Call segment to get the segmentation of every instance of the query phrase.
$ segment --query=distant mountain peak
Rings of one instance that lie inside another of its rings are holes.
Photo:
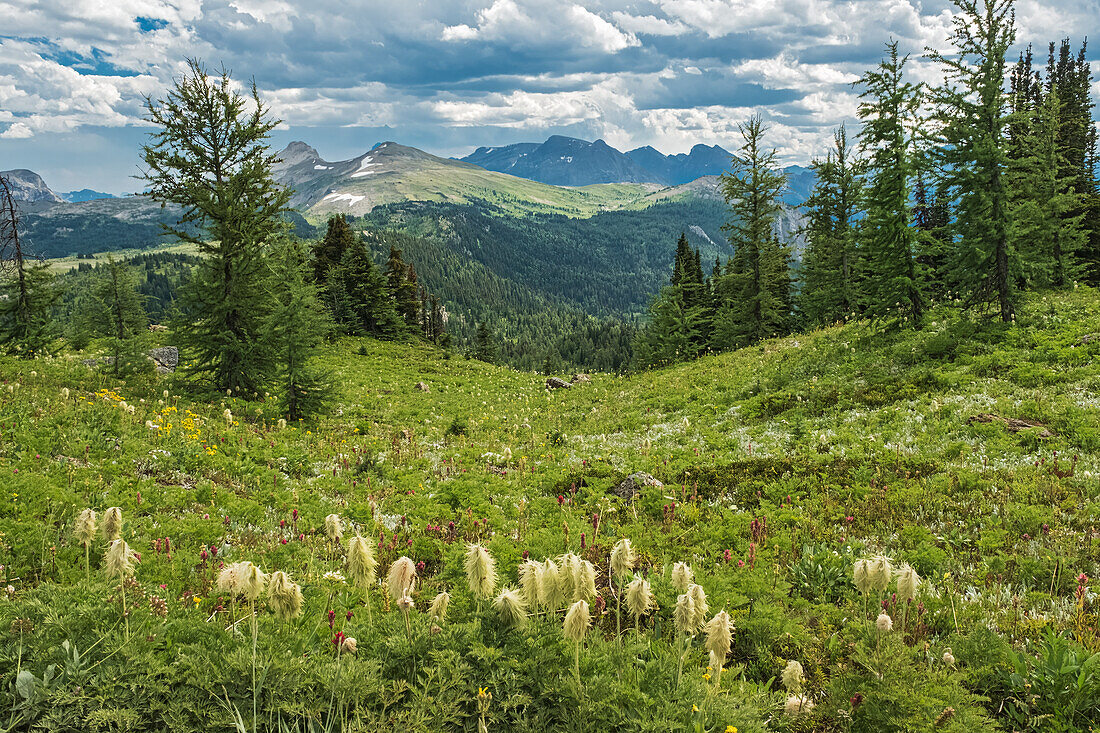
[[[8,181],[15,201],[60,203],[65,200],[49,188],[39,174],[27,169],[15,169],[0,172]]]

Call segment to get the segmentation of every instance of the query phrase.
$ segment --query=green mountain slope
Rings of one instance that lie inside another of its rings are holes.
[[[448,356],[434,348],[345,339],[325,353],[339,390],[332,412],[315,424],[280,427],[266,405],[221,396],[208,403],[180,397],[176,378],[115,382],[70,359],[0,362],[9,389],[0,390],[0,465],[6,492],[0,511],[0,581],[11,586],[0,606],[0,628],[17,629],[0,653],[40,680],[66,640],[82,657],[57,668],[54,685],[35,683],[36,704],[19,707],[26,724],[84,730],[118,711],[117,680],[125,678],[131,727],[232,727],[232,708],[252,710],[252,634],[241,631],[253,609],[215,586],[220,563],[247,560],[302,583],[303,615],[285,622],[257,603],[257,709],[264,726],[333,715],[333,705],[368,729],[393,726],[447,731],[475,725],[477,688],[492,691],[491,723],[501,729],[634,729],[641,715],[653,729],[772,731],[788,698],[774,680],[790,659],[802,664],[808,701],[797,725],[829,731],[850,716],[863,730],[928,729],[941,717],[956,731],[1012,729],[1016,713],[1061,719],[1069,730],[1100,716],[1100,678],[1078,663],[1100,647],[1092,585],[1100,567],[1100,425],[1095,398],[1100,380],[1100,297],[1085,289],[1029,298],[1014,325],[987,324],[938,308],[923,331],[876,332],[863,323],[824,330],[629,378],[599,375],[568,390],[547,392],[540,377]],[[491,602],[471,596],[462,565],[470,542],[484,543],[497,562],[493,595],[518,584],[517,565],[573,551],[594,564],[599,602],[580,648],[561,636],[564,601],[508,631]],[[675,632],[672,562],[688,562],[713,614],[728,611],[735,629],[722,676],[703,647]],[[101,540],[93,540],[88,581],[73,522],[83,507],[122,507],[124,539],[143,556],[126,588],[128,620],[124,625],[118,585],[104,577]],[[370,540],[384,576],[403,554],[419,568],[407,619],[380,586],[356,591],[346,581],[345,547],[357,532]],[[632,541],[656,604],[639,619],[621,613],[608,578],[611,547],[623,536]],[[880,554],[913,567],[922,579],[912,605],[886,591],[863,598],[851,581],[854,560]],[[635,470],[662,480],[629,502],[608,491]],[[444,589],[452,596],[445,619],[431,619],[427,610]],[[342,517],[343,540],[326,538],[326,515]],[[357,638],[357,650],[336,654],[335,634]],[[1028,420],[1036,427],[1017,431],[996,418]],[[579,654],[581,686],[574,682],[574,653]],[[1062,698],[1035,694],[1054,684]],[[0,700],[18,704],[14,684]],[[881,612],[892,631],[875,630]],[[227,708],[210,703],[216,689]]]

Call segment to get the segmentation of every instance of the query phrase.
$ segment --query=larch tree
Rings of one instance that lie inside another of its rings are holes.
[[[953,202],[953,281],[966,306],[979,306],[992,302],[1003,322],[1014,320],[1019,261],[1010,236],[1010,208],[1006,172],[1008,165],[1009,94],[1006,88],[1006,54],[1015,39],[1014,0],[954,0],[958,11],[953,18],[952,49],[948,51],[929,50],[928,57],[943,67],[945,82],[933,92],[941,183]]]
[[[5,177],[0,176],[0,277],[4,278],[0,284],[0,344],[12,353],[31,359],[46,350],[56,337],[57,329],[51,315],[52,308],[61,293],[54,286],[54,279],[45,263],[37,260],[30,254],[25,241],[21,237],[19,212],[11,185]]]
[[[189,357],[188,371],[218,390],[248,397],[258,394],[273,368],[269,349],[263,344],[265,289],[264,254],[286,226],[281,215],[287,210],[290,192],[273,181],[272,168],[277,159],[268,145],[269,134],[281,121],[272,118],[253,81],[247,96],[236,93],[228,70],[211,77],[201,62],[188,59],[187,70],[161,100],[146,98],[147,120],[157,128],[142,153],[146,169],[142,176],[153,199],[183,208],[178,226],[166,228],[169,234],[195,245],[205,256],[181,294],[182,316],[175,329]],[[198,226],[199,234],[192,234],[188,225]]]
[[[886,44],[887,54],[877,67],[865,73],[858,83],[863,89],[860,95],[859,114],[864,125],[858,138],[866,166],[866,212],[862,235],[866,258],[866,312],[874,318],[908,320],[918,327],[926,307],[917,261],[918,239],[912,226],[911,185],[916,172],[914,133],[920,101],[920,88],[905,80],[904,69],[908,57],[899,57],[897,41]]]

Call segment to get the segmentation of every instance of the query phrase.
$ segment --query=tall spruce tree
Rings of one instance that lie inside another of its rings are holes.
[[[266,335],[273,351],[274,379],[281,413],[289,420],[298,420],[315,414],[321,410],[331,394],[331,378],[315,364],[318,345],[332,327],[332,322],[318,298],[316,286],[307,274],[311,264],[305,250],[297,240],[285,240],[274,245],[268,258]]]
[[[845,127],[841,126],[834,134],[834,150],[830,151],[824,160],[814,160],[812,165],[816,178],[814,190],[803,206],[807,209],[806,233],[808,244],[803,256],[800,310],[807,322],[814,325],[824,325],[849,318],[859,309],[858,285],[859,259],[856,232],[856,220],[861,207],[862,189],[860,178],[862,166],[849,146]]]
[[[1085,268],[1085,278],[1094,285],[1100,285],[1100,184],[1097,153],[1098,130],[1093,118],[1094,105],[1091,92],[1092,81],[1091,66],[1086,57],[1087,44],[1083,41],[1076,55],[1072,51],[1069,39],[1063,39],[1055,56],[1055,44],[1051,42],[1047,69],[1046,92],[1057,87],[1060,106],[1057,142],[1059,153],[1059,178],[1071,182],[1072,191],[1078,195],[1077,204],[1062,213],[1063,220],[1080,219],[1080,225],[1087,234],[1079,255]]]
[[[864,125],[858,137],[867,168],[866,213],[863,229],[863,243],[866,254],[866,312],[873,317],[909,319],[918,327],[926,306],[917,260],[918,239],[911,223],[910,186],[916,173],[915,153],[913,137],[920,101],[920,88],[905,80],[904,69],[908,57],[899,57],[898,45],[896,41],[886,44],[887,55],[876,68],[866,72],[859,82],[863,89],[860,95],[859,114]]]
[[[30,359],[45,351],[56,338],[57,328],[51,317],[51,310],[61,293],[54,287],[54,279],[46,264],[33,258],[21,236],[19,215],[11,185],[5,177],[0,176],[0,277],[4,278],[0,284],[0,345],[10,352]]]
[[[791,321],[791,283],[789,247],[780,241],[776,233],[776,222],[781,212],[780,196],[787,183],[786,176],[777,169],[775,149],[765,150],[762,137],[768,129],[757,115],[739,126],[744,143],[733,157],[730,171],[723,173],[720,179],[721,190],[730,210],[731,219],[725,228],[734,251],[727,273],[716,279],[715,288],[721,301],[713,326],[713,346],[718,350],[741,346],[787,332]]]
[[[401,250],[395,246],[391,246],[389,258],[387,262],[385,275],[390,296],[393,300],[397,311],[409,329],[414,330],[419,328],[420,320],[420,304],[418,279],[413,265],[404,261]]]
[[[97,279],[77,316],[78,322],[88,335],[106,338],[110,358],[111,370],[115,376],[142,370],[152,366],[146,355],[148,340],[148,320],[144,307],[144,297],[137,291],[137,279],[132,268],[108,255],[107,263],[97,268]]]
[[[1005,178],[1008,161],[1008,94],[1006,90],[1006,54],[1015,39],[1013,0],[953,0],[959,12],[953,17],[952,52],[929,51],[928,56],[944,68],[945,83],[934,91],[935,119],[939,126],[937,154],[942,175],[941,183],[954,203],[953,245],[953,279],[967,307],[993,302],[1003,322],[1014,320],[1019,262],[1009,234],[1009,194]]]
[[[193,277],[180,292],[183,316],[176,325],[177,336],[189,355],[189,372],[214,388],[245,396],[257,395],[271,372],[270,350],[262,343],[265,296],[263,256],[269,245],[286,227],[280,215],[287,210],[290,192],[273,182],[272,167],[277,159],[268,146],[269,133],[281,122],[271,117],[253,81],[248,98],[235,92],[228,70],[211,77],[201,62],[190,58],[187,71],[161,101],[146,98],[147,120],[157,128],[141,154],[147,169],[142,176],[154,200],[183,207],[179,226],[167,227],[168,234],[195,244],[204,256]],[[192,234],[187,224],[197,225],[201,233]]]
[[[492,364],[497,362],[499,355],[499,350],[495,335],[486,320],[478,323],[474,342],[472,355],[475,359]]]
[[[1062,115],[1058,85],[1049,85],[1037,109],[1014,113],[1026,116],[1017,154],[1010,159],[1006,178],[1009,189],[1010,222],[1009,235],[1011,249],[1020,255],[1020,275],[1022,283],[1030,287],[1066,287],[1083,274],[1077,254],[1087,241],[1087,232],[1081,227],[1085,215],[1084,198],[1075,188],[1074,168],[1065,165],[1063,145],[1058,144]]]

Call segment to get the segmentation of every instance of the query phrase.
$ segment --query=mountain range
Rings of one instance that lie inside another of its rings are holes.
[[[58,193],[49,188],[41,176],[33,171],[25,169],[14,169],[16,170],[0,171],[0,176],[7,178],[13,190],[13,194],[16,200],[35,203],[41,202],[54,203],[68,202],[73,203],[103,199],[118,198],[113,194],[100,192],[85,188],[77,191]]]

